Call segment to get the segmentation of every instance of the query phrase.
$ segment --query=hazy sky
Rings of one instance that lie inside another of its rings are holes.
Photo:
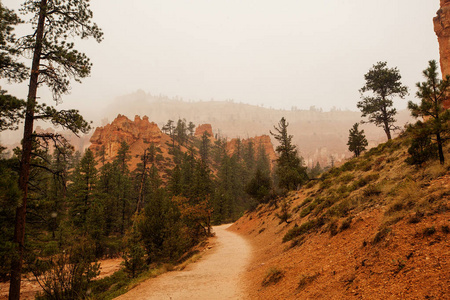
[[[101,110],[117,96],[134,92],[139,89],[152,94],[162,94],[173,97],[178,96],[188,100],[221,100],[232,99],[239,102],[289,109],[293,106],[307,109],[313,105],[327,110],[333,106],[355,110],[359,95],[358,91],[364,84],[363,75],[378,61],[387,61],[390,67],[398,66],[403,78],[402,82],[411,88],[409,99],[414,99],[415,83],[422,80],[421,71],[427,67],[428,60],[439,59],[437,39],[433,30],[432,19],[439,8],[439,0],[284,0],[280,1],[268,0],[91,0],[95,20],[105,33],[105,40],[99,44],[92,40],[80,42],[78,47],[90,57],[94,65],[91,76],[81,84],[74,83],[71,95],[64,96],[64,106],[78,108],[92,118],[93,110]],[[0,81],[2,87],[18,97],[26,98],[26,85],[8,85]],[[17,9],[22,0],[1,0],[6,7]],[[406,107],[406,100],[398,100],[397,107]],[[46,100],[50,94],[40,91],[41,98]]]

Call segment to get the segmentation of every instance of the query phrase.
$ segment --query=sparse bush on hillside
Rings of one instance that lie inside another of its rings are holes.
[[[382,193],[381,186],[377,184],[369,184],[365,189],[363,193],[365,197],[377,196],[381,194]]]
[[[300,212],[300,217],[302,218],[306,216],[312,212],[315,208],[317,206],[317,202],[315,201],[314,201],[310,204]]]
[[[372,244],[377,244],[384,240],[392,230],[388,227],[381,227],[374,237],[372,241]]]
[[[315,229],[317,229],[324,225],[325,221],[322,217],[320,217],[306,222],[299,226],[297,224],[287,232],[283,238],[283,243],[287,242],[297,237],[310,232]]]
[[[284,272],[281,270],[275,267],[273,267],[268,270],[264,279],[262,282],[262,286],[264,287],[278,283],[284,276]]]
[[[353,171],[355,169],[356,165],[356,160],[351,160],[345,163],[341,166],[342,171]]]
[[[301,291],[301,290],[305,289],[308,285],[315,281],[320,275],[320,273],[316,272],[318,273],[316,273],[312,275],[302,275],[300,279],[298,284],[297,289]]]
[[[289,219],[292,215],[293,214],[289,213],[289,208],[290,208],[285,198],[281,201],[280,211],[279,215],[277,212],[276,216],[280,219],[280,224],[284,222],[289,223],[288,221]]]
[[[355,178],[355,175],[349,172],[347,173],[346,173],[340,177],[340,181],[345,184],[349,183],[350,182]]]
[[[430,236],[436,233],[436,228],[433,226],[429,227],[424,228],[423,233],[424,236]]]
[[[352,218],[354,217],[350,216],[348,217],[344,220],[343,220],[339,229],[340,232],[341,230],[341,232],[349,228],[350,228],[352,220],[354,219]]]

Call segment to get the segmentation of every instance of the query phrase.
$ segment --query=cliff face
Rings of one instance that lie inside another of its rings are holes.
[[[105,150],[105,157],[107,161],[112,160],[116,155],[120,147],[122,141],[128,142],[132,155],[137,154],[142,154],[144,149],[147,148],[150,143],[160,144],[162,137],[162,133],[156,123],[150,122],[146,115],[142,119],[138,116],[136,116],[133,122],[125,116],[119,114],[115,120],[112,123],[105,126],[96,128],[94,133],[90,140],[91,144],[90,148],[96,155],[104,146]]]
[[[440,55],[440,62],[441,70],[443,77],[450,74],[450,0],[440,0],[440,8],[437,12],[437,16],[433,18],[434,28],[435,32],[438,38]],[[450,108],[450,98],[444,104],[445,108]]]

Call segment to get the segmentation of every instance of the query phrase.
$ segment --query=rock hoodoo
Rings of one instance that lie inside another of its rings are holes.
[[[96,155],[104,146],[105,152],[105,157],[107,161],[112,160],[116,155],[122,141],[124,141],[130,145],[130,149],[133,154],[135,152],[142,153],[138,150],[144,150],[151,143],[159,144],[163,134],[155,122],[149,122],[148,116],[144,116],[142,119],[138,116],[136,116],[133,122],[125,116],[119,114],[113,122],[103,127],[97,127],[93,135],[90,140],[91,144],[90,148]]]
[[[434,30],[438,38],[440,57],[440,62],[441,70],[443,77],[450,74],[450,0],[440,0],[440,8],[437,12],[437,16],[433,20],[434,26]],[[450,99],[443,104],[446,109],[450,108]]]
[[[210,137],[214,137],[211,124],[202,124],[198,126],[197,125],[194,136],[200,138],[201,138],[205,131],[206,132],[208,133]]]
[[[97,157],[104,149],[104,154],[105,162],[109,162],[113,161],[117,154],[122,142],[125,141],[130,147],[130,151],[131,159],[129,165],[130,169],[134,170],[140,161],[140,157],[152,142],[159,148],[162,156],[167,158],[170,157],[169,150],[171,143],[171,137],[161,131],[157,124],[149,121],[148,117],[135,116],[134,122],[125,116],[119,114],[113,122],[103,127],[97,127],[90,140],[91,144],[89,148],[94,152]],[[255,155],[256,156],[260,147],[263,147],[272,164],[277,158],[269,135],[263,135],[241,140],[241,146],[245,147],[252,141]],[[211,124],[204,124],[197,126],[194,136],[200,140],[206,131],[210,136],[211,141],[215,140]],[[237,151],[238,139],[232,139],[228,141],[226,151],[231,155]],[[188,150],[182,146],[182,151]]]

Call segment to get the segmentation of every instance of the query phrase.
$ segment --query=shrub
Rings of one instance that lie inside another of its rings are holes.
[[[264,279],[262,282],[262,286],[265,287],[274,284],[278,283],[284,276],[284,272],[280,270],[277,268],[273,267],[268,270]]]
[[[291,217],[291,213],[289,213],[289,206],[286,200],[287,199],[283,199],[281,205],[279,215],[277,212],[276,216],[280,219],[280,224],[284,222],[288,223],[289,218]]]
[[[317,205],[317,201],[314,201],[300,212],[300,217],[302,217],[302,218],[306,216],[311,213],[312,209],[313,211]]]
[[[432,227],[428,227],[423,230],[423,235],[425,236],[429,236],[433,235],[436,231],[435,227],[433,225]]]
[[[32,269],[35,276],[43,290],[42,294],[38,295],[36,299],[81,299],[87,297],[87,292],[92,284],[92,281],[99,273],[100,264],[95,261],[94,248],[90,240],[83,239],[73,246],[67,249],[63,252],[45,260],[36,260]]]
[[[342,171],[352,171],[354,170],[356,166],[356,161],[354,160],[350,160],[352,161],[349,161],[345,163],[341,166]]]
[[[355,177],[354,174],[350,173],[346,173],[348,174],[344,174],[341,178],[341,182],[346,183],[347,183],[351,182],[354,178]]]
[[[302,275],[299,281],[297,289],[299,290],[303,290],[308,285],[315,281],[319,276],[321,274],[317,272],[318,273],[316,273],[312,275]]]
[[[324,222],[323,218],[319,218],[317,219],[311,220],[304,223],[300,226],[296,225],[287,232],[283,238],[283,243],[287,242],[295,238],[311,231],[314,229],[321,227],[324,223]]]
[[[419,223],[424,215],[422,212],[417,212],[409,218],[408,223],[415,224]]]
[[[377,184],[369,184],[366,188],[363,193],[365,197],[377,196],[381,194],[382,193],[381,186]]]
[[[353,217],[351,216],[348,217],[342,222],[340,227],[339,230],[340,231],[342,232],[343,231],[349,228],[350,228]]]
[[[391,228],[387,227],[384,227],[380,228],[376,235],[374,237],[372,241],[372,244],[376,244],[380,242],[386,238],[391,231]]]
[[[330,233],[331,236],[335,236],[339,231],[338,230],[338,222],[339,221],[335,220],[331,222],[330,222],[327,229]]]

